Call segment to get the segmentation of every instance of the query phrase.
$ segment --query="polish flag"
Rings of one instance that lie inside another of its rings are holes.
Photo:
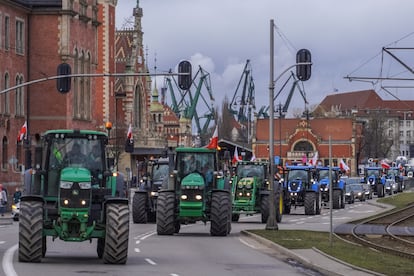
[[[127,139],[131,140],[132,138],[133,140],[132,127],[130,123],[129,126],[127,134]]]
[[[25,137],[27,132],[27,122],[25,122],[21,128],[19,134],[18,133],[17,140],[18,142],[22,141]]]
[[[217,125],[213,134],[213,136],[209,143],[206,147],[206,148],[211,149],[217,149],[218,147],[218,127]]]
[[[344,161],[342,158],[339,165],[341,170],[346,172],[350,171],[350,169]]]
[[[235,147],[234,155],[232,161],[233,164],[238,163],[236,162],[240,161],[238,153],[238,149],[239,148]]]
[[[381,167],[385,169],[390,169],[391,166],[384,160],[382,160],[381,163]]]
[[[317,164],[318,154],[318,152],[316,151],[313,156],[314,157],[310,160],[310,164],[314,166],[318,165]]]

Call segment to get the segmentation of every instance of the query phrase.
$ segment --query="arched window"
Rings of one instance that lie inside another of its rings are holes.
[[[139,86],[137,85],[135,88],[134,98],[133,115],[134,119],[133,122],[135,127],[138,128],[142,128],[142,119],[143,115],[142,100],[141,90]]]
[[[293,150],[296,151],[309,152],[313,152],[314,150],[313,145],[307,141],[299,141],[299,142],[295,144]]]
[[[2,94],[3,106],[3,113],[6,114],[10,114],[10,93],[8,92]],[[4,89],[6,89],[10,87],[10,77],[8,72],[6,72],[4,76]]]
[[[3,170],[7,170],[8,160],[8,142],[7,137],[3,137],[2,142],[2,168]]]
[[[20,88],[16,88],[15,101],[15,112],[16,116],[24,116],[24,93],[24,87],[18,87]],[[18,75],[17,77],[16,75],[16,85],[20,85],[21,84],[24,82],[23,76]]]

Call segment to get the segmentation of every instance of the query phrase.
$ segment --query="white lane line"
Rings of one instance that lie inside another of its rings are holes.
[[[6,276],[17,276],[17,274],[14,269],[13,264],[13,257],[14,253],[18,248],[18,244],[15,244],[15,245],[9,248],[4,254],[2,262],[3,271],[4,271]]]
[[[140,249],[138,248],[134,248],[134,252],[139,253],[140,253]]]
[[[0,241],[0,244],[4,244],[6,242],[4,241]]]
[[[156,263],[150,259],[148,258],[144,259],[150,264],[152,265],[156,265]]]
[[[239,241],[247,246],[252,248],[254,249],[258,248],[257,247],[249,243],[243,239],[241,238],[239,238]]]
[[[179,274],[173,274],[175,273],[171,274],[169,275],[171,276],[179,276]]]

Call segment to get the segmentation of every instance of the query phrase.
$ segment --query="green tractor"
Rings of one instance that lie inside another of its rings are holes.
[[[18,258],[20,262],[40,262],[46,253],[48,236],[54,240],[58,238],[66,242],[79,242],[97,240],[97,255],[107,264],[125,264],[127,259],[129,231],[129,211],[128,200],[125,195],[124,179],[109,169],[109,163],[106,157],[107,133],[85,130],[51,130],[42,135],[42,143],[35,150],[35,169],[26,171],[24,179],[25,190],[20,203],[19,243]]]
[[[235,222],[239,220],[240,214],[252,215],[257,213],[261,213],[261,222],[266,223],[268,219],[270,211],[270,198],[269,167],[269,162],[265,161],[238,161],[231,181],[232,187],[232,221]],[[282,187],[275,181],[274,185],[275,203],[275,213],[277,222],[281,222],[282,218],[284,202],[283,202]]]
[[[134,193],[132,204],[132,217],[134,223],[139,223],[156,222],[156,215],[157,201],[159,190],[167,187],[169,171],[169,158],[165,158],[161,157],[161,158],[149,160],[145,162],[144,167],[145,171],[144,175],[140,176],[139,185]]]
[[[210,234],[213,236],[227,236],[231,230],[231,194],[229,180],[220,173],[218,171],[217,151],[205,148],[175,148],[175,156],[170,156],[170,160],[174,160],[173,166],[170,170],[168,182],[168,188],[160,190],[157,201],[156,222],[156,227],[158,235],[172,235],[179,232],[181,224],[194,223],[198,221],[206,222],[211,221]]]

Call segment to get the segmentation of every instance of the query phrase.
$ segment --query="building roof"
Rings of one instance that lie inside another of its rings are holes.
[[[15,0],[15,2],[26,6],[35,8],[36,7],[62,7],[62,0]]]

